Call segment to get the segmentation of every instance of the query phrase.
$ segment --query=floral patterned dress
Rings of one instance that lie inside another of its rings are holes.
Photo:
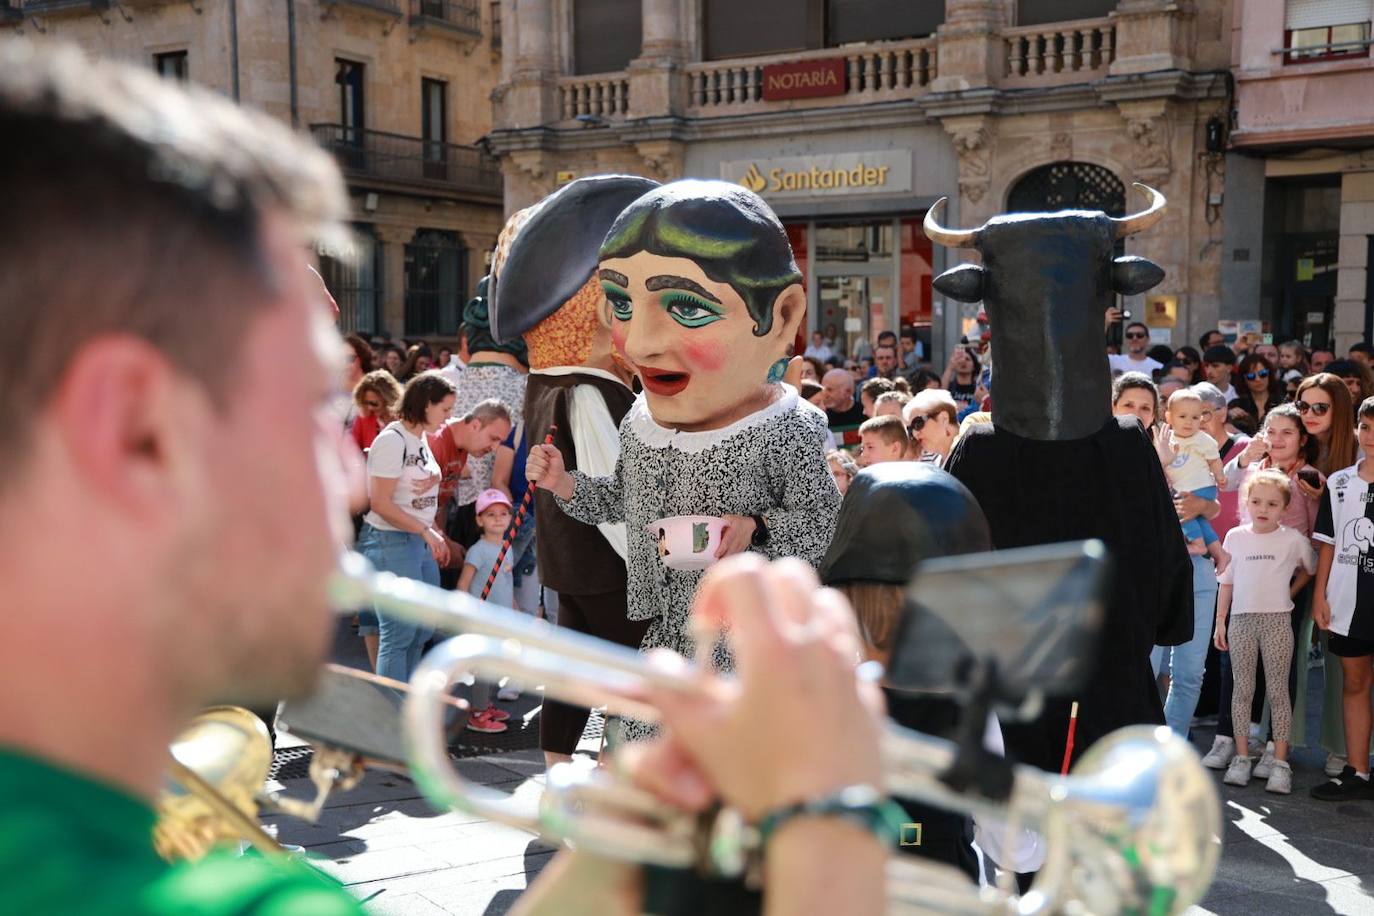
[[[767,517],[770,541],[757,551],[770,558],[796,557],[818,566],[832,538],[841,498],[825,459],[827,421],[823,412],[799,398],[794,388],[784,385],[772,404],[723,429],[683,433],[655,423],[641,393],[620,425],[620,457],[612,476],[595,478],[575,470],[573,499],[557,501],[570,516],[589,524],[624,521],[628,528],[628,618],[652,620],[640,650],[665,647],[691,658],[696,650],[686,621],[703,571],[669,569],[663,565],[650,525],[662,518],[683,515],[759,515]],[[626,722],[627,739],[647,738],[653,731],[643,723]],[[714,651],[715,664],[726,671],[732,666],[723,642]]]

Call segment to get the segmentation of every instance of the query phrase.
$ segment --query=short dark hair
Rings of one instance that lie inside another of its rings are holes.
[[[1374,397],[1370,397],[1364,399],[1360,404],[1357,411],[1357,419],[1374,419]]]
[[[1124,331],[1137,327],[1146,330],[1148,339],[1148,326],[1140,321],[1131,321],[1125,325]]]
[[[641,251],[669,257],[693,259],[709,279],[729,285],[740,296],[755,324],[754,335],[764,336],[772,329],[776,300],[787,289],[803,281],[783,225],[763,199],[746,188],[724,181],[683,180],[667,184],[643,194],[619,214],[600,247],[600,260],[630,257]]]
[[[1204,364],[1213,363],[1224,363],[1233,366],[1236,362],[1236,354],[1231,348],[1223,344],[1207,348],[1202,355],[1202,361]]]
[[[897,334],[889,329],[878,332],[876,339],[879,346],[884,345],[880,342],[889,337],[895,345],[897,338]]]
[[[281,279],[272,275],[263,235],[266,217],[282,217],[291,231],[333,243],[342,237],[349,203],[340,172],[327,154],[274,119],[230,104],[218,93],[162,79],[146,69],[88,59],[77,47],[0,40],[0,135],[10,139],[0,145],[0,312],[0,401],[0,465],[24,461],[33,418],[43,409],[74,355],[93,339],[113,334],[141,337],[223,409],[237,380],[239,351],[253,321],[276,301]]]
[[[1357,353],[1362,353],[1367,355],[1374,356],[1374,346],[1367,342],[1362,341],[1351,345],[1348,351],[1349,354]]]
[[[867,395],[876,402],[877,397],[884,393],[894,390],[895,386],[893,380],[880,377],[874,377],[866,380],[860,388],[861,395]]]
[[[918,342],[918,332],[913,326],[904,326],[900,332],[900,338]]]
[[[413,377],[406,383],[398,411],[398,418],[406,423],[416,424],[425,422],[427,408],[456,393],[456,388],[450,380],[436,371],[428,371]]]
[[[1219,330],[1214,328],[1204,332],[1199,338],[1198,346],[1199,350],[1204,350],[1208,349],[1208,340],[1214,335],[1222,335]]]

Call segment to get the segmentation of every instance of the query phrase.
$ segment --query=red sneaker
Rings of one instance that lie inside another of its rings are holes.
[[[507,726],[502,722],[498,721],[490,716],[486,709],[469,716],[466,726],[468,730],[484,733],[500,733],[507,730]]]
[[[509,719],[511,714],[504,710],[497,707],[493,704],[489,704],[487,708],[480,712],[499,722],[503,722]]]

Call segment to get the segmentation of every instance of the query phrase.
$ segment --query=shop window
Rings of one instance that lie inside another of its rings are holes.
[[[826,44],[832,46],[855,42],[912,38],[933,34],[944,20],[945,0],[828,0],[826,12]]]
[[[326,286],[334,297],[340,309],[340,328],[343,333],[355,332],[365,336],[377,333],[380,298],[380,249],[371,224],[361,224],[353,226],[353,237],[344,249],[322,248],[317,252],[320,257],[320,271]]]
[[[640,56],[642,37],[641,0],[575,0],[573,7],[573,29],[574,73],[579,74],[592,74],[622,71],[626,69],[630,61]]]
[[[1016,24],[1023,26],[1088,19],[1104,18],[1117,9],[1117,0],[1018,0]]]
[[[1372,0],[1287,0],[1285,7],[1285,63],[1299,63],[1319,60],[1369,56]]]
[[[457,333],[460,312],[466,298],[466,273],[467,251],[461,245],[456,233],[430,229],[420,229],[405,247],[404,257],[405,271],[404,312],[405,312],[405,336],[453,335]]]

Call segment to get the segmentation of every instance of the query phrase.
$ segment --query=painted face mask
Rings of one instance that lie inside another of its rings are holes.
[[[783,227],[762,199],[742,187],[724,182],[680,181],[644,194],[620,214],[601,247],[598,275],[605,298],[613,346],[633,366],[642,383],[649,410],[656,422],[686,431],[721,428],[765,406],[805,310],[805,292]]]

